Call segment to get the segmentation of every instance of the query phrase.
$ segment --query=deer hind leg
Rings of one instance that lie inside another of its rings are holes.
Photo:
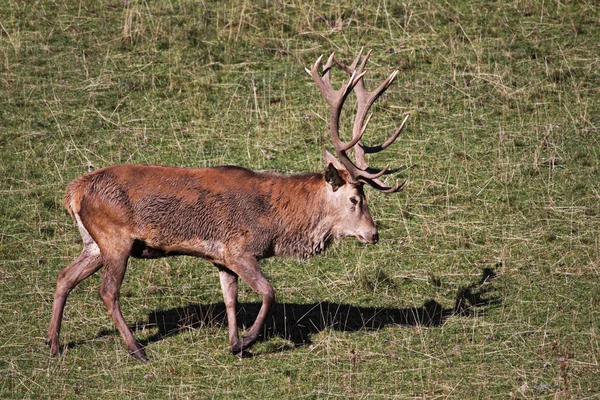
[[[229,262],[228,267],[240,277],[257,293],[262,297],[262,304],[257,317],[255,321],[246,334],[242,338],[241,343],[237,346],[232,347],[231,350],[234,354],[238,354],[249,348],[257,340],[263,325],[270,310],[275,301],[274,290],[262,272],[258,261],[253,257],[247,257],[230,264]]]
[[[75,261],[60,271],[57,278],[57,284],[53,303],[51,320],[46,338],[46,343],[50,345],[52,357],[59,353],[59,338],[64,309],[68,295],[79,283],[94,273],[102,267],[103,258],[99,248],[81,222],[76,214],[76,219],[83,241],[84,247],[81,253]]]
[[[240,352],[239,338],[238,334],[236,308],[237,303],[238,287],[237,285],[238,277],[235,273],[223,266],[218,264],[220,280],[227,314],[229,338],[229,350],[236,354]]]

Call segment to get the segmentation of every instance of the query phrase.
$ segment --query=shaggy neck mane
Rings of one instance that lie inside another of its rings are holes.
[[[327,216],[325,192],[324,174],[304,174],[281,178],[283,182],[273,194],[273,204],[277,204],[280,222],[279,229],[279,234],[275,242],[275,255],[282,256],[289,256],[299,258],[308,258],[322,251],[333,241],[332,222]]]

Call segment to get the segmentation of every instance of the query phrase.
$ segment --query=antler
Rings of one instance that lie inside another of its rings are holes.
[[[380,170],[375,170],[369,167],[365,157],[365,153],[376,153],[383,150],[394,142],[403,129],[408,116],[404,120],[400,126],[383,144],[371,147],[365,146],[362,142],[362,138],[372,114],[367,117],[367,112],[380,95],[389,87],[399,71],[394,72],[372,92],[368,92],[364,85],[363,77],[366,73],[365,66],[371,54],[370,50],[358,66],[362,54],[362,48],[349,67],[337,60],[332,53],[324,66],[322,78],[319,74],[318,69],[321,63],[322,56],[318,58],[312,68],[306,70],[311,76],[330,106],[330,128],[333,146],[337,157],[347,170],[354,181],[366,183],[378,190],[387,193],[393,193],[401,190],[407,185],[407,180],[400,185],[396,182],[394,186],[387,186],[378,179],[383,175],[396,172],[397,169],[389,171],[387,166]],[[339,133],[339,119],[344,102],[351,91],[355,93],[358,105],[356,115],[354,119],[352,139],[348,142],[341,141]],[[348,82],[343,84],[340,89],[335,90],[331,84],[330,72],[334,63],[340,68],[347,72],[350,77]],[[356,164],[348,157],[347,150],[354,149]]]

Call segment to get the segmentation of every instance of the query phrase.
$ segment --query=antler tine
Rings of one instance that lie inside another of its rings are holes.
[[[399,192],[405,188],[409,181],[407,178],[400,186],[397,180],[393,186],[388,186],[383,183],[377,179],[372,180],[365,180],[365,183],[369,184],[372,187],[381,192],[386,193],[394,193]]]
[[[400,191],[403,190],[408,183],[408,179],[407,179],[400,185],[399,185],[397,180],[394,185],[390,187],[383,184],[378,180],[372,180],[372,182],[371,183],[367,182],[368,183],[373,187],[379,191],[383,192],[384,193],[395,193]]]
[[[361,49],[355,58],[350,66],[348,66],[344,63],[334,58],[334,61],[339,68],[347,72],[348,75],[351,75],[353,71],[355,71],[359,61],[362,55],[363,51],[364,48],[361,48]],[[370,55],[370,50],[369,53]]]
[[[318,70],[318,66],[319,66],[323,57],[323,55],[320,55],[314,64],[312,68],[312,70]],[[309,72],[310,74],[310,71]]]
[[[370,107],[388,88],[394,80],[398,73],[398,70],[394,70],[390,75],[384,82],[382,82],[378,88],[371,92],[367,92],[368,96],[368,106]]]
[[[403,130],[406,122],[408,119],[409,115],[407,115],[397,130],[382,144],[378,146],[371,146],[373,147],[362,145],[361,148],[365,153],[376,153],[382,151],[394,142]],[[365,123],[365,129],[368,122],[368,119]]]
[[[318,66],[320,65],[323,55],[322,55],[318,57],[313,66],[311,69],[309,69],[305,67],[305,71],[310,75],[313,76],[313,71],[318,71]]]
[[[320,66],[323,55],[320,55],[312,67],[309,71],[306,67],[305,69],[311,76],[324,97],[331,106],[333,100],[334,100],[332,96],[334,91],[329,78],[329,70],[325,71],[323,78],[320,76],[318,71]]]
[[[334,62],[334,53],[332,53],[326,62],[323,67],[323,76],[326,80],[330,81],[330,75],[329,73]]]
[[[359,68],[359,71],[364,71],[366,64],[368,61],[372,52],[372,50],[369,50],[365,56]],[[352,65],[354,66],[354,62]],[[361,52],[362,54],[362,49]]]

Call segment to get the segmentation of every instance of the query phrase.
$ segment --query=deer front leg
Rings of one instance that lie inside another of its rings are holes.
[[[249,256],[237,260],[233,263],[228,264],[228,267],[240,277],[257,293],[262,297],[262,304],[257,317],[254,323],[246,334],[242,337],[241,344],[231,347],[231,351],[236,354],[242,352],[250,347],[257,340],[268,313],[275,301],[274,290],[262,272],[258,261],[253,257]],[[230,325],[230,338],[232,333]],[[236,327],[236,339],[237,337],[237,325]],[[229,306],[228,309],[228,318],[229,316]]]
[[[239,337],[238,335],[236,309],[238,290],[237,283],[238,277],[235,273],[221,265],[216,265],[219,269],[220,282],[221,284],[226,310],[228,323],[229,341],[229,347],[231,352],[238,355],[241,351],[241,348],[239,344]]]

